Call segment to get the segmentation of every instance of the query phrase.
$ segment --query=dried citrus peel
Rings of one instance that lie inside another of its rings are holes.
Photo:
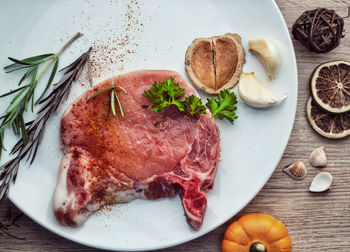
[[[309,97],[306,108],[307,116],[310,124],[315,131],[319,134],[327,138],[337,139],[338,138],[343,138],[350,135],[350,112],[338,114],[334,114],[326,111],[319,107],[314,101],[312,97]]]
[[[342,60],[336,60],[323,63],[316,68],[312,76],[311,81],[311,89],[314,100],[320,107],[329,112],[334,113],[342,113],[350,111],[350,62]]]

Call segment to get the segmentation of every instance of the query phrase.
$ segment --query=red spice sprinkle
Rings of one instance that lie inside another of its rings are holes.
[[[113,16],[105,17],[106,21],[97,24],[102,34],[108,34],[108,37],[104,39],[96,39],[93,41],[85,37],[82,38],[85,44],[92,45],[93,49],[90,56],[91,62],[91,69],[92,77],[95,79],[108,75],[107,73],[111,73],[113,75],[124,70],[124,64],[131,61],[130,54],[136,53],[139,45],[136,41],[139,36],[138,34],[143,31],[144,24],[141,22],[145,17],[142,16],[142,10],[143,4],[135,0],[129,0],[124,9],[120,7],[120,11],[124,11],[124,13],[118,13],[124,18],[121,23],[113,24],[107,20],[113,20]],[[91,13],[82,11],[81,15],[85,16],[76,20],[73,16],[74,21],[85,20],[89,21],[94,19],[93,14],[88,14]],[[83,74],[79,81],[82,87],[88,86],[88,77]],[[87,30],[91,22],[81,22],[82,30]],[[94,3],[87,1],[89,8],[94,8]],[[110,8],[115,8],[115,2],[109,2]],[[93,36],[97,38],[101,37],[99,32],[95,32]]]

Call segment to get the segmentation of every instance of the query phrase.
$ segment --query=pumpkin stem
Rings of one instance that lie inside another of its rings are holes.
[[[252,243],[250,247],[249,252],[267,252],[267,249],[265,245],[261,242],[257,241],[257,242]]]

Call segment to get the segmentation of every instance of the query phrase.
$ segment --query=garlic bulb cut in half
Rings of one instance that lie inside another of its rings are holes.
[[[333,178],[331,174],[327,172],[319,172],[314,178],[310,186],[309,191],[314,192],[322,192],[326,191],[331,188],[331,186]]]
[[[288,95],[284,95],[281,99],[277,99],[271,91],[267,88],[262,85],[255,77],[253,72],[251,73],[242,73],[240,79],[238,86],[238,92],[242,100],[249,105],[253,107],[260,108],[268,107],[273,105],[285,99]]]
[[[271,81],[272,80],[273,80],[277,74],[279,69],[282,62],[282,57],[279,49],[276,44],[272,40],[268,39],[264,39],[260,38],[261,39],[257,39],[249,40],[249,51],[255,54],[260,60],[264,66],[267,74]]]

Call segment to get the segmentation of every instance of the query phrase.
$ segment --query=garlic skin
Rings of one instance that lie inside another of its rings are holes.
[[[317,167],[322,167],[326,166],[327,162],[326,150],[324,146],[321,146],[321,147],[314,149],[311,154],[309,159],[312,166]]]
[[[275,43],[275,42],[269,39],[266,39],[261,38],[257,39],[249,40],[249,51],[256,55],[262,63],[269,78],[272,80],[275,78],[282,62],[282,58],[281,53],[278,47]]]
[[[331,174],[327,172],[319,172],[314,178],[310,186],[309,191],[312,192],[323,192],[329,190],[331,187],[332,182],[333,178]]]
[[[297,161],[288,166],[284,168],[283,167],[283,172],[284,172],[289,175],[289,176],[295,180],[301,180],[305,178],[307,174],[307,170],[304,163],[300,161]]]
[[[238,92],[242,100],[249,105],[256,108],[262,108],[269,107],[285,99],[288,95],[284,95],[281,99],[277,99],[271,91],[267,88],[262,85],[255,77],[254,72],[250,73],[242,73],[240,79],[238,86]]]

